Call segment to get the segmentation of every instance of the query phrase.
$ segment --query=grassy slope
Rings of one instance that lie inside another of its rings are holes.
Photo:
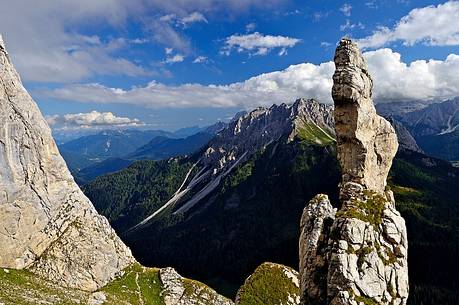
[[[299,297],[299,288],[292,279],[286,272],[288,272],[293,275],[297,276],[296,272],[285,266],[269,263],[264,263],[258,267],[252,275],[246,280],[244,284],[239,290],[236,297],[238,305],[257,305],[262,304],[266,305],[291,304],[295,304],[295,302]]]
[[[33,305],[42,303],[43,304],[56,304],[69,305],[78,304],[82,301],[83,305],[89,298],[89,294],[81,291],[69,289],[64,289],[53,284],[42,280],[36,277],[28,271],[20,271],[8,269],[0,269],[0,303],[7,305],[17,304],[26,305]]]
[[[159,269],[151,268],[146,268],[139,265],[134,265],[125,270],[125,275],[121,278],[114,281],[103,288],[102,291],[107,293],[107,302],[110,304],[123,304],[123,303],[135,305],[151,304],[158,305],[163,305],[164,303],[161,296],[162,289],[159,274]]]
[[[88,301],[92,298],[91,293],[74,289],[64,288],[39,278],[25,270],[0,269],[0,304],[11,305],[33,305],[40,304],[65,305],[88,304]],[[159,269],[155,268],[147,268],[143,267],[138,264],[134,264],[124,270],[124,275],[98,291],[105,293],[106,299],[103,305],[164,305],[163,295],[164,291],[159,276]],[[201,304],[206,304],[217,295],[205,285],[196,281],[184,278],[182,282],[185,288],[184,296]]]
[[[24,270],[0,269],[0,303],[28,305],[37,304],[57,304],[61,305],[82,304],[86,304],[90,298],[90,293],[72,289],[60,287],[47,281],[43,280]],[[138,265],[133,265],[125,270],[124,276],[114,281],[100,290],[105,293],[107,300],[104,304],[111,305],[119,305],[123,304],[138,305],[148,304],[157,305],[163,305],[164,303],[160,295],[162,289],[159,277],[159,269],[145,268]]]
[[[107,218],[118,233],[123,232],[129,228],[142,220],[161,206],[161,204],[168,200],[181,184],[192,164],[189,162],[179,159],[171,159],[160,161],[142,161],[136,162],[127,168],[119,172],[101,177],[97,178],[92,182],[84,187],[83,190],[88,197],[94,204],[97,210]]]

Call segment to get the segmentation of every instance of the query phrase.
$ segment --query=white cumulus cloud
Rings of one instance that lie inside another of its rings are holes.
[[[440,100],[459,96],[459,55],[452,54],[447,56],[445,60],[417,60],[408,64],[403,62],[400,54],[386,48],[364,53],[369,65],[369,71],[372,73],[375,85],[374,94],[377,99],[383,101],[394,100]]]
[[[407,15],[400,19],[393,28],[385,27],[379,27],[373,34],[358,41],[359,45],[364,48],[375,48],[383,46],[393,42],[401,41],[406,45],[413,45],[417,43],[423,43],[427,45],[438,46],[455,45],[459,45],[459,1],[450,1],[443,4],[414,9]]]
[[[291,66],[284,70],[263,74],[249,79],[243,82],[239,82],[226,85],[215,85],[185,84],[177,86],[170,86],[152,81],[144,87],[136,87],[126,90],[118,88],[111,88],[98,84],[85,84],[71,85],[45,92],[35,92],[40,96],[62,100],[101,103],[122,103],[127,104],[132,103],[155,108],[180,107],[227,107],[240,106],[249,109],[261,105],[270,105],[274,103],[289,102],[298,97],[313,97],[323,101],[330,102],[330,91],[332,83],[331,76],[335,67],[331,61],[320,65],[307,63]]]
[[[325,103],[332,103],[331,95],[332,77],[334,70],[334,63],[330,61],[318,65],[310,63],[292,65],[284,70],[258,75],[241,82],[224,85],[213,85],[187,84],[172,86],[159,83],[153,81],[145,86],[137,86],[129,89],[113,88],[94,83],[69,85],[46,91],[35,91],[34,95],[45,98],[60,100],[106,104],[114,103],[135,104],[153,108],[196,107],[242,107],[249,109],[259,106],[268,106],[274,103],[291,102],[298,97],[314,98]],[[451,54],[444,60],[417,60],[410,63],[403,62],[400,54],[389,49],[380,49],[364,53],[374,80],[374,97],[377,102],[411,100],[440,100],[459,96],[459,55]]]
[[[93,111],[86,113],[81,113],[58,115],[53,115],[46,117],[48,124],[56,130],[67,130],[83,128],[91,129],[121,127],[135,127],[144,125],[144,123],[137,119],[133,119],[125,117],[119,117],[110,112],[104,112]]]
[[[265,55],[273,49],[278,48],[284,49],[293,47],[301,41],[300,39],[283,36],[264,35],[258,32],[243,35],[235,34],[225,39],[224,47],[222,48],[221,53],[226,55],[230,55],[233,48],[239,52],[249,51],[248,52],[255,55]]]

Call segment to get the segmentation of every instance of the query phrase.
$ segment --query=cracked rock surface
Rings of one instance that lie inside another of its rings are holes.
[[[348,39],[342,39],[336,50],[334,59],[336,68],[333,78],[332,96],[335,104],[334,114],[338,156],[342,169],[342,182],[356,182],[371,190],[383,192],[385,188],[388,174],[398,147],[397,137],[393,128],[389,122],[377,114],[372,99],[372,92],[373,82],[368,70],[367,65],[356,44]]]
[[[343,174],[340,189],[341,207],[338,211],[334,210],[327,196],[321,194],[314,197],[304,209],[301,221],[300,254],[300,278],[301,304],[328,305],[374,305],[378,304],[397,305],[406,304],[408,296],[407,234],[404,220],[396,209],[392,192],[386,189],[387,175],[398,147],[396,134],[390,123],[376,114],[371,97],[372,81],[363,58],[356,44],[348,39],[342,39],[336,51],[335,58],[336,69],[332,94],[335,102],[335,127],[338,149],[338,156]]]
[[[13,66],[0,35],[0,247],[1,251],[0,260],[0,267],[19,269],[27,268],[39,275],[61,285],[90,291],[95,290],[111,281],[126,267],[135,261],[130,251],[119,238],[104,217],[100,216],[76,184],[59,152],[46,122],[35,103],[23,86],[19,76]]]
[[[165,305],[206,305],[210,304],[215,305],[233,305],[234,303],[228,299],[218,294],[207,286],[199,282],[183,278],[172,268],[162,268],[159,272],[160,279],[163,287],[163,291],[162,294]]]

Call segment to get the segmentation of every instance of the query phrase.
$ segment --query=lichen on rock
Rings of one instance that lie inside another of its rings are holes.
[[[402,305],[406,304],[408,296],[407,238],[405,222],[395,207],[395,202],[392,192],[386,189],[387,176],[398,146],[396,133],[388,121],[377,115],[372,100],[372,81],[365,62],[356,44],[348,39],[342,39],[336,51],[335,58],[336,71],[333,77],[334,82],[332,93],[335,104],[335,128],[338,158],[342,172],[342,181],[340,187],[340,208],[336,213],[326,195],[316,195],[304,209],[301,222],[300,261],[301,304],[328,305],[377,305]]]

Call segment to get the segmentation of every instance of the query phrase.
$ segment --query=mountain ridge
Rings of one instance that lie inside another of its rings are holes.
[[[121,235],[133,249],[136,256],[147,265],[153,261],[161,265],[175,265],[180,272],[205,282],[232,297],[249,273],[264,261],[271,261],[297,268],[298,254],[293,251],[297,242],[297,225],[304,202],[318,193],[329,193],[332,203],[338,201],[338,191],[336,187],[339,181],[338,170],[333,141],[320,145],[316,140],[329,138],[318,129],[304,128],[288,139],[294,125],[283,122],[287,127],[277,142],[268,137],[252,139],[247,143],[260,143],[259,150],[249,156],[245,162],[240,162],[223,178],[215,189],[184,213],[174,213],[183,203],[165,209],[148,224],[134,232]],[[405,146],[401,137],[400,149],[396,158],[389,180],[390,187],[395,189],[397,204],[405,217],[409,216],[407,225],[411,236],[422,227],[430,232],[436,231],[433,219],[453,228],[455,227],[446,210],[454,210],[454,195],[447,191],[455,188],[456,179],[446,182],[446,175],[459,176],[447,163],[414,151]],[[158,162],[139,161],[131,165],[131,169],[114,174],[97,178],[94,182],[85,187],[86,194],[95,202],[100,202],[104,209],[114,201],[129,204],[131,208],[124,210],[130,215],[128,210],[140,208],[148,202],[155,207],[149,211],[155,211],[172,198],[175,192],[179,189],[192,166],[204,157],[207,149],[203,148],[200,152],[185,158],[175,158]],[[140,178],[148,172],[141,169],[156,166],[168,168],[170,163],[182,173],[176,176],[175,182],[166,186],[167,193],[151,190],[157,183]],[[209,170],[208,179],[216,168],[216,177],[234,164],[244,154],[244,144],[234,139],[229,141],[239,146],[237,153],[224,149],[232,145],[223,143],[221,152],[213,156],[214,164],[203,171]],[[415,299],[424,299],[429,295],[443,296],[427,277],[414,275]],[[433,264],[431,268],[445,270],[445,264],[429,262],[418,258],[424,247],[418,244],[423,237],[411,239],[411,247],[417,253],[411,256],[412,261],[417,256],[414,269],[426,264]],[[132,181],[133,185],[124,190],[125,194],[135,195],[126,200],[119,196],[112,197],[110,193],[121,191],[119,181]],[[441,184],[433,184],[427,180],[411,185],[418,175],[432,177]],[[120,226],[116,216],[110,220],[118,232],[125,232],[130,226]],[[256,112],[251,121],[256,125],[264,112],[270,112],[267,108]],[[227,138],[233,138],[237,120],[225,132]],[[223,136],[213,144],[213,150],[219,151]],[[187,183],[203,168],[194,167]],[[187,201],[196,193],[190,192],[180,200]],[[218,270],[209,269],[209,262],[221,266]],[[235,258],[241,250],[248,256],[243,259]],[[206,179],[198,181],[195,185],[203,189]],[[107,184],[115,186],[110,192],[103,191]],[[144,196],[143,186],[153,193]],[[434,241],[429,234],[425,239],[429,244]],[[147,213],[143,218],[138,216],[137,223],[153,213]],[[284,110],[285,118],[289,118],[289,111]],[[449,249],[450,254],[456,253],[454,249]],[[250,134],[250,129],[240,128]],[[444,304],[455,304],[445,300]],[[446,258],[438,261],[452,261]],[[214,256],[209,253],[211,247]],[[250,115],[245,119],[250,122]],[[449,278],[450,284],[455,282]]]

